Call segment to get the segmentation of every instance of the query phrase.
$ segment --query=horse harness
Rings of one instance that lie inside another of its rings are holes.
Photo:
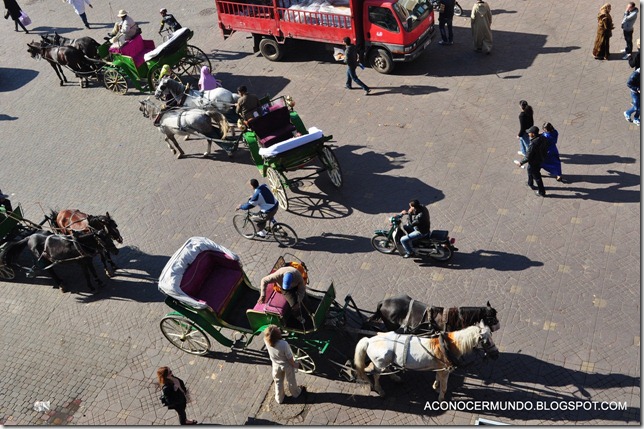
[[[462,366],[462,360],[454,355],[449,348],[448,341],[446,333],[442,332],[438,335],[439,339],[439,345],[447,359],[447,361],[440,358],[430,351],[426,349],[427,353],[435,359],[446,365],[446,367],[432,370],[436,372],[441,371],[446,371],[450,372],[454,371],[457,367]],[[411,335],[407,335],[403,347],[403,359],[401,369],[405,371],[411,340],[415,336]],[[398,334],[397,340],[398,339],[405,334]]]
[[[63,259],[54,259],[48,251],[49,242],[52,237],[55,237],[55,235],[51,235],[46,238],[43,248],[43,251],[40,256],[36,262],[37,263],[44,257],[53,263],[48,266],[42,269],[46,270],[49,269],[56,265],[60,263],[78,260],[93,256],[93,254],[84,251],[83,247],[87,248],[87,245],[84,245],[77,240],[73,237],[68,237],[59,235],[57,236],[63,239],[72,241],[75,249],[79,254],[79,256],[73,258]],[[103,251],[107,251],[104,245],[95,233],[92,233],[99,247],[103,249]]]

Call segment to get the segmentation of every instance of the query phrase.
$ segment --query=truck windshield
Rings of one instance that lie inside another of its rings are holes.
[[[401,0],[393,4],[394,9],[400,20],[403,24],[403,28],[408,32],[413,31],[422,21],[428,17],[432,7],[429,1],[423,0]]]

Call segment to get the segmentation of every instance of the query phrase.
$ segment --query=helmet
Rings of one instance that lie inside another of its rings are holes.
[[[165,8],[161,8],[160,11],[161,14],[163,14],[167,12],[167,9]]]
[[[283,278],[282,285],[282,289],[286,290],[290,289],[292,282],[293,278],[293,274],[290,272],[286,272]]]

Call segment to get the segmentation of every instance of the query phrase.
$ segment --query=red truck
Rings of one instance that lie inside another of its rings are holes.
[[[430,0],[219,0],[215,0],[220,27],[226,40],[236,31],[250,32],[254,38],[254,52],[260,51],[263,56],[273,62],[282,59],[290,39],[300,39],[337,45],[347,36],[356,44],[361,54],[376,71],[387,74],[393,70],[394,63],[411,61],[417,58],[431,42],[434,35],[434,13]]]

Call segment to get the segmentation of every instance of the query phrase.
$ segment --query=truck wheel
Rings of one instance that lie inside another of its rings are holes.
[[[273,39],[263,38],[259,45],[260,53],[267,59],[271,61],[279,61],[283,55],[283,51],[280,46],[278,42]]]
[[[394,66],[393,61],[389,53],[383,49],[376,49],[371,51],[369,55],[369,63],[372,68],[378,72],[384,74],[388,74],[392,71]]]

